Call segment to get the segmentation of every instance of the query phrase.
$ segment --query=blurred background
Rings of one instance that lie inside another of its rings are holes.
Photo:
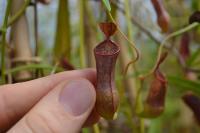
[[[141,83],[139,76],[149,72],[155,64],[157,57],[159,47],[165,38],[172,33],[189,25],[189,17],[196,11],[200,10],[200,0],[110,0],[111,13],[121,31],[123,32],[130,41],[134,42],[140,54],[139,60],[130,66],[126,75],[124,77],[123,73],[128,63],[134,59],[136,54],[134,49],[130,45],[128,41],[118,31],[111,39],[120,45],[121,51],[116,66],[116,74],[115,79],[120,98],[120,105],[117,118],[111,121],[108,121],[102,118],[98,123],[92,127],[84,128],[82,133],[153,133],[199,133],[200,111],[200,25],[196,27],[170,39],[166,44],[163,51],[168,51],[168,56],[161,66],[160,69],[167,79],[167,88],[166,95],[161,98],[166,100],[164,105],[160,105],[164,110],[154,118],[144,118],[137,114],[138,104],[142,106],[149,92],[149,89],[152,84],[153,76],[148,77]],[[108,22],[112,21],[107,13],[107,9],[102,0],[32,0],[16,0],[11,3],[10,14],[6,28],[6,41],[4,41],[3,32],[0,32],[1,56],[1,84],[15,83],[29,80],[52,74],[63,71],[91,67],[95,67],[95,62],[93,52],[94,47],[104,40],[104,37],[98,26],[100,22]],[[7,0],[0,0],[0,26],[3,27],[5,14],[6,10]],[[184,100],[187,95],[189,100]]]

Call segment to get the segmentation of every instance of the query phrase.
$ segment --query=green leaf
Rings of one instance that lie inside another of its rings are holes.
[[[54,68],[54,67],[50,65],[46,64],[30,64],[26,65],[22,65],[11,69],[7,70],[5,74],[14,73],[18,72],[22,70],[28,70],[39,69],[43,69],[48,70],[46,69],[51,70]],[[58,70],[61,70],[61,68],[58,68]]]
[[[54,57],[56,60],[60,60],[61,58],[65,58],[69,60],[70,60],[71,52],[71,32],[70,23],[69,8],[69,4],[68,0],[59,0],[57,19],[56,31],[54,47],[53,49],[54,51]]]
[[[200,56],[198,56],[200,53],[200,49],[197,49],[191,56],[190,58],[189,56],[189,58],[186,63],[188,63],[186,64],[190,66],[195,62],[193,61],[197,61],[195,60]]]
[[[87,128],[83,128],[82,131],[84,133],[90,133],[89,129]]]
[[[174,76],[168,76],[169,85],[170,84],[174,85],[176,86],[180,89],[184,91],[192,91],[196,94],[200,96],[200,82],[188,80],[180,77]]]
[[[109,0],[102,0],[106,8],[110,13],[111,10],[111,6]]]
[[[150,125],[148,132],[149,133],[161,133],[162,131],[162,123],[161,119],[152,119]]]

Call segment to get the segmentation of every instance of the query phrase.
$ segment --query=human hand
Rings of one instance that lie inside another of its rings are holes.
[[[0,132],[7,131],[10,133],[27,133],[31,132],[38,133],[49,133],[53,132],[60,133],[75,133],[80,131],[83,125],[89,125],[93,124],[99,120],[99,115],[95,112],[94,108],[96,97],[95,89],[93,85],[96,81],[96,72],[91,69],[87,69],[83,70],[77,70],[65,72],[60,73],[38,79],[22,83],[12,84],[0,86]]]

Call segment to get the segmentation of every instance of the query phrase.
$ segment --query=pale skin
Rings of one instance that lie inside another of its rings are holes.
[[[99,120],[99,116],[94,110],[96,95],[94,86],[96,81],[96,71],[93,69],[86,69],[82,70],[77,70],[65,72],[60,73],[38,79],[26,82],[6,85],[0,86],[0,132],[17,133],[43,133],[41,132],[50,133],[74,133],[78,132],[85,126],[91,125],[95,123]],[[66,89],[65,93],[63,88],[69,88],[70,85],[73,89]],[[67,97],[62,98],[59,100],[62,95],[67,95]],[[79,99],[83,98],[80,103],[80,110],[79,107]],[[75,108],[75,111],[72,111],[71,107]],[[73,87],[78,85],[78,88],[73,88]],[[87,100],[83,95],[87,96]],[[66,101],[65,99],[70,99]],[[75,101],[72,100],[75,99]]]

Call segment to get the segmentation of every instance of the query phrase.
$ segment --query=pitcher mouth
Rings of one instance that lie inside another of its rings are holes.
[[[119,45],[116,44],[110,40],[106,40],[102,42],[96,47],[95,46],[94,53],[98,55],[103,55],[101,56],[106,55],[114,55],[118,53],[119,53],[120,49]]]

